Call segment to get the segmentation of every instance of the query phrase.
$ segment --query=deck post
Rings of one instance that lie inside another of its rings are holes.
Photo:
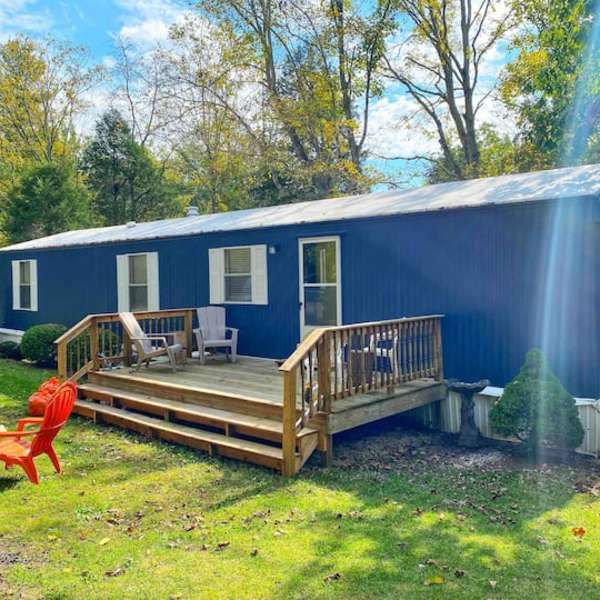
[[[192,356],[193,344],[193,323],[192,325],[193,317],[193,310],[186,310],[184,318],[184,327],[186,343],[187,349],[186,347],[187,356],[190,357]]]
[[[99,367],[99,362],[98,358],[99,350],[99,331],[97,319],[93,318],[90,327],[90,345],[91,359],[93,362],[93,370],[97,370]]]
[[[63,342],[57,344],[57,371],[58,377],[61,381],[65,381],[68,379],[67,362],[67,343]]]
[[[296,470],[296,387],[296,377],[297,369],[295,368],[290,371],[284,373],[283,406],[283,428],[282,447],[283,455],[282,474],[287,477],[294,475]]]
[[[327,413],[331,412],[331,383],[330,379],[331,367],[331,334],[327,331],[323,336],[319,350],[318,361],[319,394],[323,400],[319,404],[318,410],[321,410]]]

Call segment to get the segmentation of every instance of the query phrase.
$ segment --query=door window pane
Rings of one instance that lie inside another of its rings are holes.
[[[319,287],[304,287],[304,311],[305,325],[310,326],[332,326],[337,325],[337,286]]]
[[[136,311],[144,311],[148,310],[148,300],[147,302],[148,294],[148,290],[146,285],[138,285],[134,286],[130,286],[130,310],[135,312]]]
[[[133,255],[129,256],[129,278],[130,284],[147,284],[147,257],[144,253],[140,255]]]
[[[304,283],[312,284],[327,283],[336,283],[337,279],[336,241],[328,241],[326,242],[320,242],[303,244],[303,269]]]

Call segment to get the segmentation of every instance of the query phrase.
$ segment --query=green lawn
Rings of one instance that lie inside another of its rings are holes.
[[[389,428],[377,437],[372,431],[339,441],[333,469],[326,470],[315,464],[290,481],[268,471],[158,443],[74,418],[56,443],[65,468],[62,476],[55,475],[46,457],[37,460],[43,478],[39,487],[30,485],[18,470],[0,472],[0,597],[87,598],[445,598],[551,599],[600,597],[600,504],[597,463],[590,460],[573,467],[529,468],[494,452],[467,455],[443,444],[440,436]],[[25,413],[25,399],[46,373],[6,361],[0,361],[0,422],[8,425]],[[586,528],[582,540],[572,533],[573,526]]]

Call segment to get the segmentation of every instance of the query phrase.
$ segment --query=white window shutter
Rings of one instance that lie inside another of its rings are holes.
[[[210,297],[210,304],[222,304],[224,301],[224,251],[221,247],[216,249],[209,249],[209,275]]]
[[[31,311],[38,311],[38,288],[37,265],[37,260],[29,260],[30,266],[30,278],[31,286],[30,284],[31,304]]]
[[[148,293],[148,311],[156,311],[160,310],[159,272],[159,258],[157,252],[152,252],[147,254],[147,271]]]
[[[12,261],[12,280],[13,302],[13,310],[19,310],[20,308],[20,261]]]
[[[129,312],[130,301],[129,300],[129,260],[128,255],[116,255],[117,273],[117,286],[118,308],[118,312]]]
[[[252,281],[252,304],[268,305],[268,288],[267,265],[267,245],[257,245],[251,247]]]

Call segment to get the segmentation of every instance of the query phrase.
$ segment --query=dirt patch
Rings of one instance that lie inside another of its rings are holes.
[[[18,565],[39,565],[45,562],[45,558],[33,557],[27,554],[8,540],[0,536],[0,598],[10,598],[22,600],[33,600],[41,597],[41,594],[34,590],[22,588],[16,588],[8,584],[4,574],[7,567],[12,567]]]
[[[433,465],[438,469],[456,469],[467,472],[472,471],[482,472],[503,470],[518,471],[535,470],[539,472],[549,469],[562,468],[574,471],[579,475],[581,489],[600,493],[600,461],[590,457],[572,454],[567,462],[563,460],[559,463],[551,460],[544,462],[535,462],[510,445],[485,447],[476,449],[469,449],[458,447],[455,436],[436,431],[408,429],[404,426],[398,426],[385,428],[372,425],[364,428],[336,436],[334,440],[334,465],[338,467],[378,473],[411,472],[416,474],[430,471]]]

